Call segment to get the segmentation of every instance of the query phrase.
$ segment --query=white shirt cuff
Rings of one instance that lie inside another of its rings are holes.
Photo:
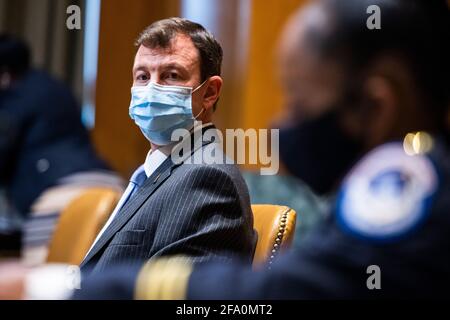
[[[74,265],[60,264],[48,264],[32,269],[27,275],[25,281],[25,289],[24,298],[28,300],[65,300],[71,297],[74,289],[79,289],[80,285],[80,274],[79,267]]]

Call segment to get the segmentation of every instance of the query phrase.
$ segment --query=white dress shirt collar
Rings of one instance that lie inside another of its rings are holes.
[[[150,150],[147,155],[144,164],[144,169],[147,177],[150,177],[156,170],[168,157],[162,150],[158,149],[154,150]]]
[[[154,150],[152,149],[148,152],[144,165],[145,172],[147,177],[150,177],[163,162],[169,157],[171,152],[174,147],[183,142],[178,142],[178,143],[165,146],[159,148]],[[194,126],[189,135],[183,137],[183,141],[188,136],[197,131],[202,129],[213,124],[210,122],[204,124],[200,122],[196,122]]]

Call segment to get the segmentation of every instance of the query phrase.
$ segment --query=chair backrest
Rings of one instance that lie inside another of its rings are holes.
[[[120,197],[120,193],[114,189],[106,188],[92,188],[87,190],[70,202],[68,206],[62,212],[60,218],[50,244],[47,262],[58,262],[72,264],[80,264],[93,242],[115,207]]]
[[[258,234],[258,239],[255,253],[253,261],[253,265],[256,266],[264,264],[269,267],[273,260],[280,251],[290,246],[294,238],[296,221],[296,212],[289,207],[283,206],[264,204],[253,204],[252,208],[254,219],[254,227]]]

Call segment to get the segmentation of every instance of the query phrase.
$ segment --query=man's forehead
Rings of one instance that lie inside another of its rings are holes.
[[[135,57],[135,68],[137,64],[158,63],[178,63],[192,65],[199,63],[199,56],[198,51],[189,37],[182,34],[179,34],[172,38],[167,47],[157,47],[151,48],[144,45],[141,45],[138,50]]]

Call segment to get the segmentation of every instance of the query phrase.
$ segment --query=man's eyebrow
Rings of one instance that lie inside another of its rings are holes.
[[[182,71],[187,71],[187,68],[180,64],[176,62],[170,62],[168,63],[163,63],[157,68],[162,69],[168,69],[172,68],[174,69],[178,69]],[[140,64],[133,67],[133,68],[132,72],[135,73],[142,70],[145,71],[148,69],[146,65],[144,64]]]
[[[166,64],[163,64],[159,67],[166,69],[172,68],[176,69],[187,70],[185,69],[187,68],[182,65],[176,62],[170,62]]]
[[[132,72],[134,73],[141,70],[145,70],[148,69],[144,66],[146,65],[138,65],[134,67],[133,68]]]

